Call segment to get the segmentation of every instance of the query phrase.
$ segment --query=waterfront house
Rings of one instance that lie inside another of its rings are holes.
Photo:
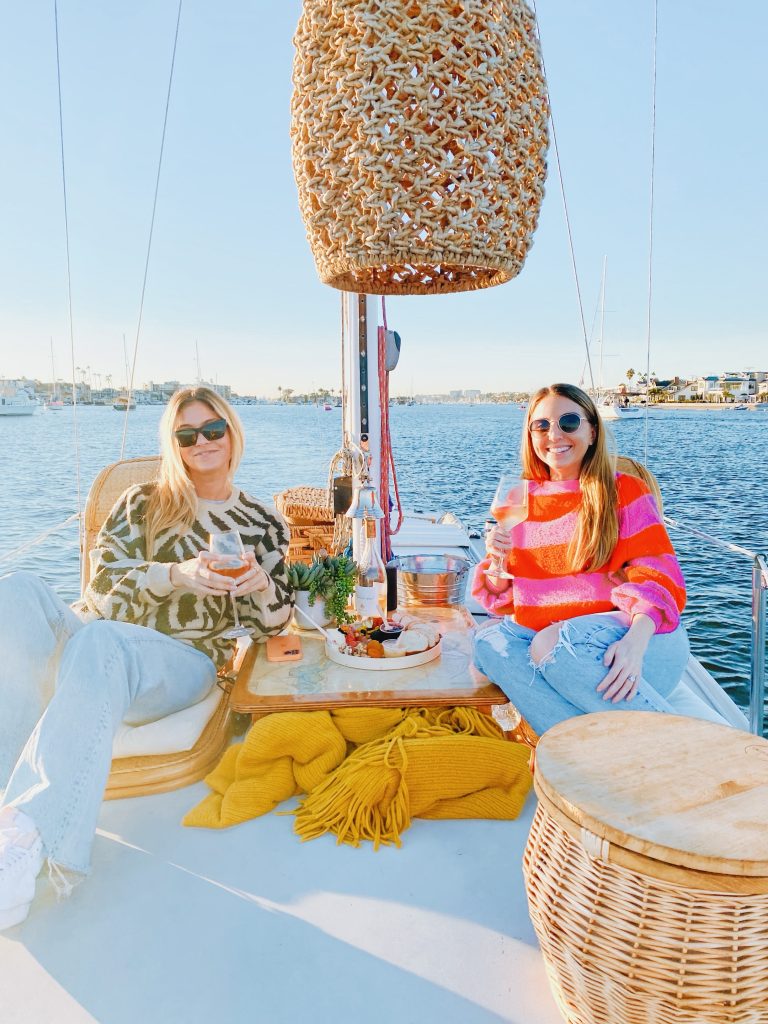
[[[719,385],[720,379],[718,375],[709,375],[697,378],[696,383],[697,393],[700,394],[704,401],[716,401],[721,400],[721,394]]]

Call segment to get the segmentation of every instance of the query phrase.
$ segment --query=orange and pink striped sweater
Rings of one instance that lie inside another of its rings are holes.
[[[529,481],[529,519],[512,529],[513,547],[507,558],[507,568],[515,577],[513,581],[491,580],[481,571],[489,564],[486,558],[477,569],[472,590],[473,596],[494,615],[513,615],[519,624],[538,631],[552,623],[582,615],[618,610],[631,614],[644,613],[654,621],[658,634],[676,630],[686,598],[685,585],[674,551],[654,499],[645,483],[632,475],[617,473],[619,538],[610,560],[597,571],[573,573],[568,566],[566,556],[569,542],[574,532],[581,498],[579,481]]]

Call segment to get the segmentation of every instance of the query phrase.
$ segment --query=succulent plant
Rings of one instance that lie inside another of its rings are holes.
[[[349,597],[354,591],[357,567],[354,560],[344,555],[317,555],[311,563],[293,562],[289,567],[288,574],[289,582],[295,591],[306,591],[309,595],[309,604],[313,606],[317,597],[324,599],[327,613],[333,617],[340,624],[350,621],[354,618],[346,611]]]

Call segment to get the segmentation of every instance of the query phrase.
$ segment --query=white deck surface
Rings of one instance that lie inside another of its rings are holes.
[[[94,851],[93,875],[58,904],[46,877],[38,881],[38,897],[26,922],[0,935],[0,1018],[3,1024],[80,1024],[96,1020],[103,1024],[237,1022],[280,1024],[302,1020],[380,1024],[469,1024],[502,1021],[518,1024],[559,1024],[561,1019],[549,990],[527,911],[521,873],[521,855],[535,803],[532,793],[518,822],[414,820],[400,850],[338,847],[332,836],[302,844],[292,831],[292,818],[271,814],[226,831],[191,830],[179,825],[182,815],[208,791],[202,783],[174,793],[103,804]]]

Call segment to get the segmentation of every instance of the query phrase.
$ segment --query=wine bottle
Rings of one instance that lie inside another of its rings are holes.
[[[394,612],[398,606],[398,559],[394,557],[385,564],[387,587],[387,612]]]
[[[363,522],[365,541],[362,555],[359,561],[356,580],[354,604],[357,615],[361,618],[376,617],[386,619],[387,603],[387,592],[386,571],[379,549],[376,526],[376,521],[364,515]]]

